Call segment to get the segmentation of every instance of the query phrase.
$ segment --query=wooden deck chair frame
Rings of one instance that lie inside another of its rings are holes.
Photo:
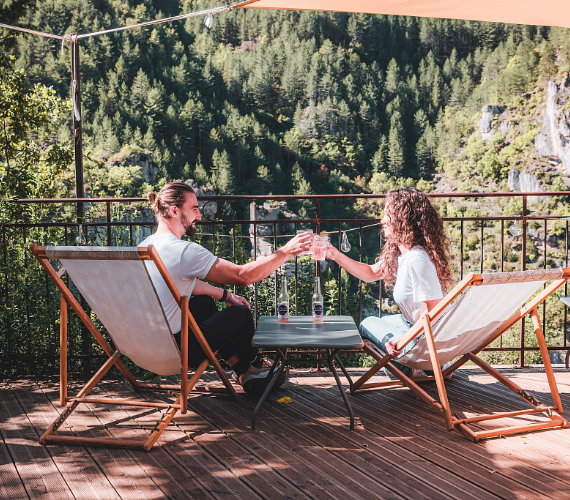
[[[235,390],[204,337],[200,329],[189,310],[188,297],[181,295],[153,245],[138,248],[138,259],[153,261],[181,309],[181,364],[180,368],[181,380],[180,385],[146,383],[137,381],[120,359],[121,353],[111,347],[91,320],[50,262],[46,254],[46,247],[33,245],[29,248],[61,293],[60,300],[60,405],[67,407],[39,439],[40,444],[59,443],[74,445],[89,445],[139,449],[149,451],[178,411],[185,415],[188,408],[188,397],[190,392],[216,392],[229,394],[235,398]],[[163,411],[150,435],[144,440],[80,437],[56,435],[55,433],[77,407],[80,403],[103,404],[156,408]],[[82,321],[109,358],[79,392],[75,397],[68,397],[67,344],[67,317],[69,304]],[[113,365],[117,368],[134,390],[157,390],[178,391],[179,393],[174,403],[160,402],[151,402],[144,400],[110,399],[90,398],[88,395]],[[206,355],[206,359],[198,367],[192,377],[188,380],[188,331],[190,327]],[[213,366],[225,387],[196,387],[196,384],[209,364]]]
[[[570,267],[561,270],[559,279],[554,280],[498,328],[484,344],[461,356],[442,372],[432,330],[432,324],[444,313],[445,309],[469,287],[481,285],[485,276],[481,274],[469,274],[431,311],[423,315],[396,344],[396,349],[400,350],[415,338],[425,334],[434,376],[410,379],[390,362],[394,358],[384,353],[370,341],[364,340],[364,351],[378,362],[351,385],[351,393],[366,389],[405,386],[413,392],[431,408],[442,415],[448,431],[456,430],[474,443],[482,439],[527,432],[554,427],[569,427],[568,421],[561,416],[563,409],[537,309],[540,304],[570,279]],[[553,402],[553,406],[545,406],[537,399],[476,355],[527,315],[531,316]],[[479,415],[472,418],[462,418],[452,413],[446,391],[445,382],[459,367],[471,361],[526,401],[532,408],[523,410]],[[474,430],[469,424],[495,419],[516,417],[531,414],[545,414],[549,419],[539,423],[507,426],[489,430]],[[400,380],[372,383],[368,382],[383,366]],[[439,402],[419,386],[418,382],[435,381],[437,386]]]

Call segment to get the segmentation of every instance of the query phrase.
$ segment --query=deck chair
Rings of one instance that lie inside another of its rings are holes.
[[[376,359],[377,363],[350,386],[353,394],[359,390],[383,387],[406,386],[433,409],[442,414],[448,430],[457,430],[463,435],[474,442],[487,438],[525,432],[552,427],[568,427],[568,421],[560,416],[563,410],[537,310],[538,306],[570,278],[570,268],[484,274],[469,274],[431,311],[427,313],[402,336],[396,344],[396,349],[400,350],[414,339],[419,339],[412,349],[396,360],[401,364],[422,370],[433,370],[433,376],[411,379],[390,363],[393,357],[385,353],[370,341],[364,340],[364,351]],[[553,406],[547,406],[482,360],[476,355],[519,321],[524,321],[526,314],[531,316],[553,401]],[[532,408],[516,411],[480,415],[470,418],[461,418],[456,414],[452,415],[445,385],[445,379],[450,377],[453,372],[468,361],[472,361],[527,402]],[[501,427],[490,430],[477,430],[468,425],[492,419],[518,417],[531,414],[543,414],[547,417],[543,421]],[[368,382],[383,366],[400,380],[374,383]],[[436,380],[439,402],[430,396],[417,383]],[[533,298],[531,298],[548,280],[552,282]],[[444,370],[440,368],[447,363],[452,363]]]
[[[187,413],[189,392],[223,392],[235,397],[235,391],[188,309],[188,297],[181,295],[155,249],[150,244],[147,248],[126,247],[42,247],[34,245],[29,248],[61,293],[60,322],[60,404],[66,408],[41,437],[40,444],[57,443],[137,448],[148,452],[177,412]],[[80,403],[146,407],[156,408],[161,414],[151,433],[143,440],[79,437],[54,434]],[[67,322],[68,304],[74,310],[109,358],[74,398],[67,396]],[[94,398],[87,396],[108,371],[114,365],[136,391],[145,389],[179,391],[175,402],[150,402],[145,400]],[[155,266],[181,309],[181,349],[178,348],[148,270],[149,266]],[[153,384],[137,381],[119,357],[124,355],[143,369],[164,376],[180,374],[180,384]],[[61,278],[64,271],[69,277],[108,332],[115,346],[113,350]],[[207,357],[188,380],[188,327],[192,330]],[[209,364],[213,366],[225,387],[197,387],[196,384]],[[49,260],[59,260],[62,267],[58,273]]]

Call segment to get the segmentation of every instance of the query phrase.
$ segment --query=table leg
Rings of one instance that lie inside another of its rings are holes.
[[[280,349],[276,349],[279,359],[277,360],[271,370],[275,370],[272,378],[271,379],[264,392],[257,404],[253,412],[251,423],[252,430],[256,429],[255,428],[255,422],[257,414],[270,392],[281,373],[284,369],[286,365],[286,356],[287,352],[286,348],[284,354]],[[279,367],[275,369],[275,364],[279,363]]]
[[[338,357],[338,353],[334,355],[334,359],[335,359],[339,367],[340,367],[348,382],[350,387],[350,394],[354,396],[354,385],[352,380],[346,369],[343,364]]]
[[[338,375],[336,369],[334,365],[334,359],[339,351],[339,350],[332,351],[331,349],[327,349],[328,361],[329,367],[335,378],[340,392],[342,396],[349,413],[350,421],[350,430],[354,430],[354,416],[353,411],[347,397],[346,393]]]

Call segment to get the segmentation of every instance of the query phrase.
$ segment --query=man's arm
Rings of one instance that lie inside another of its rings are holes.
[[[292,238],[289,242],[269,256],[263,258],[240,266],[229,261],[218,258],[209,271],[205,278],[207,280],[216,283],[243,286],[248,286],[265,278],[277,269],[291,257],[298,255],[309,248],[311,237],[310,233],[302,233]]]
[[[204,295],[211,297],[217,301],[221,300],[223,296],[224,290],[213,286],[200,280],[196,280],[193,290],[192,294],[193,296]],[[249,302],[243,297],[233,293],[227,290],[227,296],[225,302],[228,305],[243,305],[250,307]]]

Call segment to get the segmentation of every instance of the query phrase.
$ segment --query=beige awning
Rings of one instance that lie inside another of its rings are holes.
[[[235,8],[304,10],[361,13],[441,18],[484,21],[545,26],[557,26],[570,28],[570,0],[411,0],[253,0],[247,0],[233,7]]]

